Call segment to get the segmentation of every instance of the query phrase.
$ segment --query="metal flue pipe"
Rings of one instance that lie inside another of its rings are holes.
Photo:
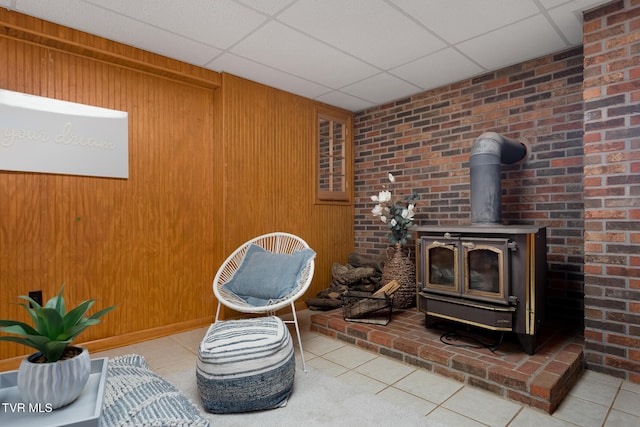
[[[527,147],[523,143],[494,132],[487,132],[478,137],[471,148],[470,161],[471,224],[501,224],[502,220],[501,185],[501,164],[513,164],[523,159],[527,154]]]

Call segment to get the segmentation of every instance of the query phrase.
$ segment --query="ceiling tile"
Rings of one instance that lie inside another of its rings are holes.
[[[229,53],[225,53],[207,65],[207,68],[220,72],[224,72],[289,92],[312,99],[327,92],[328,88],[314,83],[310,81],[301,79],[288,73],[271,68],[248,60]]]
[[[375,106],[375,104],[349,95],[338,91],[333,91],[329,93],[316,98],[315,99],[326,104],[338,106],[347,110],[357,112],[365,109],[370,108]]]
[[[594,0],[573,0],[565,3],[548,11],[549,15],[571,45],[582,44],[583,30],[582,32],[583,17],[582,12],[589,9],[599,2]]]
[[[549,9],[554,8],[560,6],[566,7],[577,11],[582,9],[582,11],[587,10],[596,4],[600,4],[605,3],[601,0],[540,0],[541,4],[545,9]]]
[[[173,34],[160,29],[77,0],[59,0],[54,4],[50,2],[42,2],[20,1],[16,10],[35,16],[46,16],[49,21],[64,25],[99,36],[192,64],[202,66],[213,57],[219,54],[221,50]]]
[[[255,61],[280,70],[286,70],[296,76],[336,89],[375,74],[378,70],[344,53],[281,24],[272,21],[232,48],[231,52],[242,57],[251,58]]]
[[[531,16],[540,12],[533,0],[461,0],[433,1],[425,5],[425,0],[391,0],[397,5],[448,42],[454,44],[485,33],[492,30]]]
[[[391,73],[426,90],[438,87],[458,81],[481,73],[485,71],[482,67],[470,60],[453,48],[449,48],[422,58],[394,69],[390,70]]]
[[[423,89],[419,87],[406,82],[394,76],[387,73],[382,73],[343,88],[340,90],[346,93],[371,102],[374,104],[380,104],[392,100],[402,98],[419,92]]]
[[[248,7],[262,12],[269,15],[273,15],[278,13],[289,5],[295,2],[297,0],[258,0],[260,1],[252,0],[236,0],[240,3]]]
[[[606,3],[611,0],[348,0],[58,0],[52,1],[0,0],[0,6],[195,65],[233,74],[303,96],[355,111],[406,96],[415,87],[425,90],[473,77],[481,73],[560,51],[582,42],[581,12]]]
[[[351,0],[347,2],[340,0],[300,0],[278,16],[278,20],[300,31],[325,42],[366,62],[382,69],[386,69],[418,58],[444,47],[444,43],[408,17],[382,0]]]
[[[556,52],[567,47],[566,44],[549,23],[544,16],[538,15],[513,25],[498,29],[482,36],[460,43],[456,47],[464,54],[485,68],[491,70],[514,64],[552,52]],[[528,46],[524,50],[523,46]]]
[[[540,2],[545,9],[549,9],[553,7],[556,7],[564,3],[566,3],[570,0],[540,0]]]
[[[169,31],[222,49],[228,48],[266,21],[267,17],[231,0],[194,0],[178,2],[173,0],[109,0],[108,2],[96,0],[84,0],[101,7]]]

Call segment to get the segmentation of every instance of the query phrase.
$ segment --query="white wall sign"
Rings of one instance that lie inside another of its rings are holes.
[[[120,178],[128,178],[128,114],[124,112],[19,93],[0,89],[0,170],[20,171]]]

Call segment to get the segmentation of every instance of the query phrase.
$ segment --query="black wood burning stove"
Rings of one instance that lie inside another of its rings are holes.
[[[472,224],[457,226],[416,226],[417,302],[418,309],[425,313],[428,325],[430,318],[447,319],[495,331],[515,332],[528,355],[535,352],[537,333],[543,321],[546,283],[546,228],[527,225],[501,225],[501,194],[500,163],[514,163],[525,157],[527,150],[523,144],[495,133],[487,133],[478,138],[471,150],[471,198]]]
[[[472,226],[417,227],[417,250],[418,309],[428,317],[451,320],[495,331],[515,332],[527,354],[534,354],[536,336],[543,320],[546,279],[546,229],[532,226]]]

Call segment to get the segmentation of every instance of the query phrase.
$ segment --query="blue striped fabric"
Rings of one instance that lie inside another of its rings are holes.
[[[198,407],[174,386],[158,375],[150,370],[143,356],[132,354],[113,358],[108,361],[107,378],[103,402],[103,411],[101,421],[102,427],[147,426],[187,426],[204,427],[209,426],[209,421],[203,417]]]
[[[292,339],[283,321],[274,315],[252,319],[221,321],[212,324],[200,345],[196,374],[198,387],[206,410],[219,413],[234,412],[242,412],[275,408],[285,405],[292,390],[295,372],[295,360]]]

